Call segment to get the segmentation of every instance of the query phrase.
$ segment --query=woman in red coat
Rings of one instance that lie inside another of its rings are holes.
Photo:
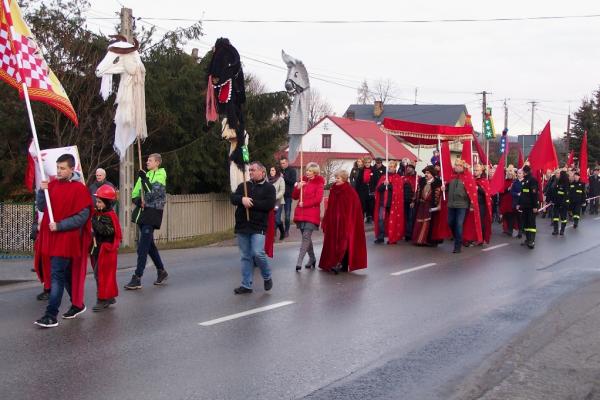
[[[96,200],[95,209],[92,217],[93,239],[93,243],[90,255],[91,262],[97,284],[97,303],[92,310],[96,312],[103,311],[111,305],[116,303],[116,298],[118,294],[117,279],[116,280],[118,250],[122,236],[118,218],[111,205],[116,201],[116,193],[114,188],[108,185],[102,185],[95,193]]]
[[[509,166],[506,171],[506,177],[504,186],[504,190],[500,193],[499,202],[499,211],[502,216],[503,228],[503,233],[512,237],[513,231],[515,229],[519,230],[518,217],[519,219],[518,213],[513,205],[513,198],[511,190],[514,181],[516,177],[512,166]]]
[[[313,247],[312,238],[312,231],[318,230],[320,222],[320,205],[323,198],[323,194],[325,181],[320,175],[320,169],[317,163],[312,162],[307,164],[306,173],[301,182],[297,182],[292,194],[292,198],[298,201],[294,214],[293,220],[302,233],[302,240],[298,258],[296,265],[296,271],[300,271],[305,254],[308,253],[309,257],[309,261],[304,267],[308,269],[316,267],[316,258]]]
[[[322,251],[319,263],[319,268],[331,271],[336,274],[342,271],[351,271],[367,268],[367,255],[363,216],[360,200],[357,193],[348,182],[348,171],[342,170],[335,173],[335,184],[331,187],[326,211],[323,220],[322,227],[324,234],[324,239]]]

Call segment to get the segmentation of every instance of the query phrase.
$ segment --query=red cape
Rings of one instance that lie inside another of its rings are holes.
[[[322,228],[324,232],[324,241],[318,268],[329,270],[341,262],[348,251],[348,270],[353,271],[359,269],[367,268],[367,254],[363,215],[360,200],[355,190],[347,183],[340,185],[333,185],[330,190],[327,208],[322,223]]]
[[[469,168],[466,168],[464,173],[455,176],[451,179],[458,178],[462,181],[470,201],[470,207],[466,216],[463,228],[463,241],[471,241],[479,243],[483,241],[477,193],[477,185]]]
[[[490,188],[488,179],[482,177],[475,180],[477,185],[477,186],[482,188],[485,192],[486,210],[484,217],[484,220],[481,225],[484,227],[484,231],[482,233],[484,243],[489,243],[491,238],[492,216],[492,201],[490,192]]]
[[[440,198],[440,210],[438,211],[435,219],[433,219],[432,230],[431,235],[431,239],[435,241],[442,241],[446,239],[450,239],[452,237],[452,233],[448,224],[448,214],[447,197],[445,200],[442,195]]]
[[[97,269],[97,287],[98,289],[97,298],[103,300],[111,299],[118,296],[118,290],[116,274],[117,272],[117,263],[118,251],[122,238],[122,234],[119,222],[116,213],[112,210],[105,213],[95,210],[93,215],[108,215],[111,219],[115,231],[113,243],[102,243],[99,249]]]
[[[274,209],[269,212],[268,216],[268,220],[267,229],[265,233],[265,243],[264,248],[265,252],[268,257],[273,258],[274,254],[275,229],[275,213]]]
[[[43,256],[41,253],[41,241],[38,236],[34,243],[34,268],[39,280],[43,284],[44,290],[50,291],[51,287],[51,271],[50,256]]]
[[[389,182],[392,186],[392,197],[390,210],[385,217],[385,231],[389,244],[395,244],[404,237],[405,233],[404,208],[404,194],[403,187],[404,183],[402,177],[395,173],[387,175]],[[389,191],[380,192],[376,189],[374,210],[373,212],[375,236],[379,237],[379,207],[381,196],[384,196],[384,204],[387,204],[387,198]],[[378,181],[377,188],[385,182],[387,176],[383,175]]]
[[[72,258],[72,284],[71,303],[77,307],[83,307],[84,290],[87,264],[87,255],[91,242],[91,215],[92,209],[91,198],[87,189],[83,183],[75,181],[65,181],[53,180],[49,185],[50,200],[55,221],[59,222],[79,212],[85,208],[89,208],[90,214],[84,225],[79,229],[64,231],[51,232],[49,228],[49,219],[48,212],[44,213],[39,231],[39,235],[41,246],[41,255],[50,257],[57,256]]]

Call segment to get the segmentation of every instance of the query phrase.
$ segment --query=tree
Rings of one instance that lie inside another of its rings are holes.
[[[574,113],[573,126],[571,130],[570,140],[568,140],[566,152],[568,153],[571,149],[575,150],[576,157],[579,158],[579,152],[584,132],[588,131],[588,158],[589,162],[600,161],[600,88],[594,92],[591,98],[583,99],[582,103],[578,110]],[[565,133],[565,142],[569,137]]]
[[[391,100],[397,97],[398,91],[396,84],[392,80],[388,78],[389,79],[379,79],[374,83],[372,91],[370,92],[372,101],[380,101],[384,104],[386,104]]]
[[[309,111],[308,128],[311,128],[324,117],[332,114],[333,110],[331,105],[323,98],[318,90],[312,87],[310,91],[309,104]]]
[[[358,97],[357,99],[357,103],[360,104],[365,104],[369,103],[371,96],[366,78],[361,84],[361,85],[357,90]]]

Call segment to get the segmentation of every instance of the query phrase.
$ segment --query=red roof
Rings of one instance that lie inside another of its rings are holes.
[[[373,158],[380,157],[386,159],[385,148],[386,135],[375,122],[362,120],[356,120],[332,116],[328,116],[329,119],[361,145],[369,151]],[[388,139],[388,148],[389,158],[399,160],[407,158],[415,163],[417,157],[400,142],[390,135]]]

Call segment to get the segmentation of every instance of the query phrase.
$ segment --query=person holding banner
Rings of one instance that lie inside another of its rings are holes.
[[[47,204],[43,190],[47,189],[52,207],[54,222],[50,222],[49,213],[45,212],[41,222],[39,231],[42,257],[46,256],[50,257],[51,269],[51,289],[48,303],[45,314],[34,323],[39,326],[45,328],[57,327],[58,323],[57,317],[65,288],[70,297],[72,305],[68,311],[61,316],[65,319],[73,319],[86,310],[84,302],[84,289],[87,260],[87,253],[91,240],[91,229],[90,218],[92,205],[88,191],[79,174],[74,172],[75,164],[75,158],[70,154],[64,154],[57,158],[57,172],[56,179],[50,182],[42,181],[41,186],[42,190],[38,191],[36,202],[39,211],[45,211]]]
[[[140,233],[137,252],[138,257],[136,270],[129,283],[125,287],[125,289],[132,290],[142,289],[141,280],[145,268],[148,254],[152,260],[157,270],[157,278],[153,285],[163,285],[168,276],[153,238],[154,230],[160,229],[164,206],[166,202],[166,183],[167,175],[165,169],[160,167],[162,160],[161,154],[155,153],[148,156],[146,164],[148,172],[142,170],[138,171],[138,179],[132,192],[132,200],[136,207],[132,216],[133,221],[139,226]]]

